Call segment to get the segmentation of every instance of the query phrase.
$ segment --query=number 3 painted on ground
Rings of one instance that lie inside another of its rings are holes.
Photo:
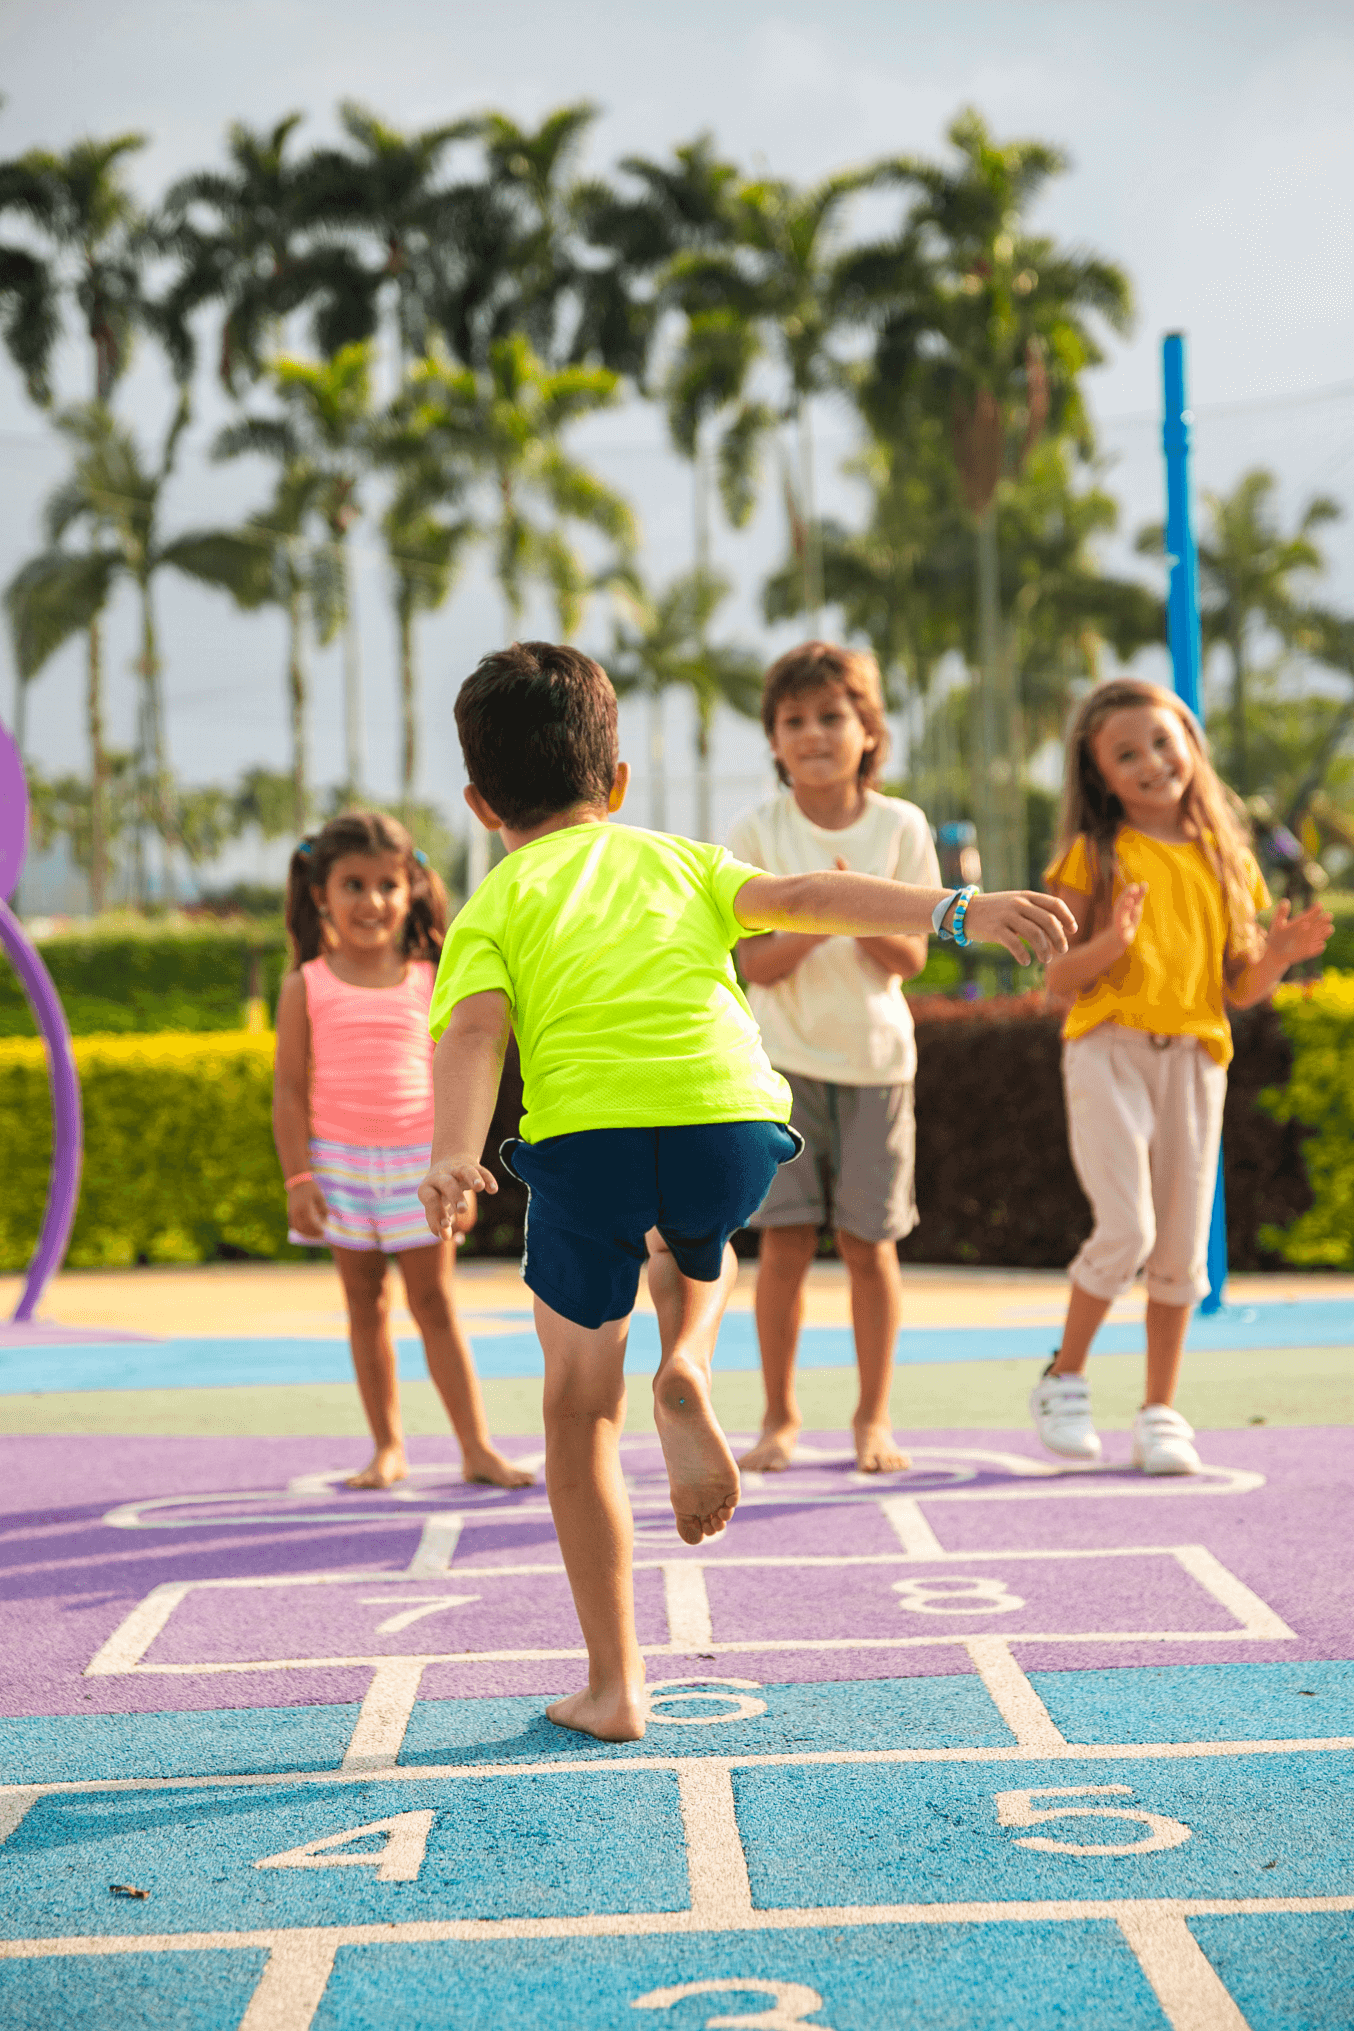
[[[822,1999],[814,1990],[804,1985],[753,1978],[723,1978],[696,1982],[654,1991],[634,2002],[631,2007],[660,2010],[670,2009],[680,2001],[696,1995],[736,1992],[767,1994],[775,2000],[772,2008],[748,2014],[714,2016],[706,2020],[706,2031],[721,2031],[721,2027],[741,2027],[741,2031],[753,2031],[753,2027],[760,2027],[760,2031],[793,2031],[805,2023],[809,2014],[823,2008]],[[809,2031],[829,2031],[829,2027],[815,2024]]]
[[[1147,1839],[1111,1844],[1079,1844],[1038,1836],[1019,1839],[1015,1845],[1038,1851],[1079,1856],[1099,1856],[1141,1854],[1175,1848],[1191,1837],[1191,1831],[1183,1822],[1137,1808],[1055,1806],[1052,1810],[1034,1809],[1033,1800],[1108,1795],[1133,1795],[1131,1787],[1120,1785],[1089,1787],[1069,1787],[1006,1791],[995,1795],[999,1825],[1006,1827],[1029,1826],[1059,1818],[1113,1818],[1142,1822],[1149,1830]]]

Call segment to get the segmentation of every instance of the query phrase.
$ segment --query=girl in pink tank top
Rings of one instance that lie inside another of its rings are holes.
[[[448,909],[446,892],[402,825],[381,813],[348,812],[302,841],[291,857],[285,914],[294,957],[278,1001],[274,1096],[274,1134],[286,1184],[291,1240],[330,1246],[344,1288],[356,1378],[376,1451],[349,1487],[387,1487],[407,1474],[399,1405],[396,1351],[388,1324],[387,1256],[398,1257],[409,1307],[424,1342],[429,1370],[460,1442],[465,1479],[512,1487],[533,1479],[492,1446],[470,1348],[456,1315],[452,1291],[453,1250],[431,1235],[416,1190],[428,1166],[433,1129],[432,1050],[427,1017]]]

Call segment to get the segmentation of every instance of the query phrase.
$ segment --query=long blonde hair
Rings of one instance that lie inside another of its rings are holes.
[[[1184,813],[1221,887],[1229,923],[1228,956],[1252,957],[1258,939],[1252,889],[1253,871],[1244,806],[1216,775],[1199,722],[1174,693],[1142,679],[1119,677],[1095,686],[1081,703],[1069,729],[1057,848],[1044,877],[1050,882],[1078,837],[1085,836],[1093,869],[1092,904],[1076,940],[1084,943],[1109,920],[1117,865],[1116,840],[1125,819],[1122,804],[1105,786],[1094,756],[1094,740],[1112,713],[1127,708],[1158,706],[1177,715],[1193,758],[1193,774],[1183,799]]]

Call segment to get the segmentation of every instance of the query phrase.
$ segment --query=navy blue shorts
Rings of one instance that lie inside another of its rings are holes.
[[[717,1281],[729,1235],[747,1223],[763,1201],[778,1167],[798,1155],[803,1142],[793,1130],[769,1120],[653,1128],[615,1128],[576,1132],[533,1143],[513,1139],[500,1146],[504,1165],[529,1188],[523,1276],[529,1288],[556,1312],[586,1329],[629,1316],[635,1304],[640,1274],[647,1260],[646,1232],[657,1227],[683,1274],[697,1281]]]

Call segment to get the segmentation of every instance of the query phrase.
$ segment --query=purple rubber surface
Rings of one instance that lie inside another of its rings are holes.
[[[701,1550],[715,1639],[753,1646],[720,1653],[719,1671],[769,1684],[970,1673],[959,1635],[1010,1637],[1025,1672],[1354,1658],[1354,1598],[1342,1518],[1354,1507],[1354,1428],[1205,1434],[1207,1466],[1265,1478],[1238,1493],[1140,1477],[1121,1468],[1031,1480],[1001,1458],[1041,1459],[1029,1433],[925,1432],[913,1471],[875,1483],[854,1474],[835,1434],[811,1439],[819,1454],[783,1476],[756,1478],[728,1533]],[[82,1677],[92,1656],[159,1584],[315,1573],[380,1574],[389,1603],[362,1584],[189,1590],[144,1653],[144,1662],[175,1665],[498,1650],[578,1650],[580,1640],[541,1487],[509,1495],[460,1483],[450,1442],[414,1441],[412,1483],[382,1495],[320,1485],[288,1496],[291,1478],[351,1472],[366,1456],[359,1439],[10,1438],[0,1499],[0,1714],[45,1715],[203,1710],[362,1700],[371,1683],[371,1665],[306,1664],[299,1669]],[[428,1665],[422,1698],[555,1693],[578,1681],[576,1658],[463,1661]],[[656,1442],[633,1439],[625,1448],[637,1518],[636,1560],[680,1562],[689,1557],[670,1524]],[[899,1568],[900,1541],[879,1498],[911,1495],[946,1552],[1096,1554]],[[1171,1548],[1196,1545],[1296,1635],[1241,1636],[1236,1602],[1219,1598]],[[451,1568],[392,1587],[388,1576],[405,1574],[429,1515],[455,1512],[465,1519]],[[663,1575],[653,1566],[635,1576],[641,1642],[667,1641]],[[474,1595],[387,1636],[375,1630],[392,1605]],[[745,1566],[737,1560],[820,1558],[827,1552],[881,1562],[858,1565]],[[109,1524],[110,1509],[165,1498],[192,1498],[142,1512],[142,1528]],[[661,1676],[703,1675],[711,1653],[662,1659]],[[458,1577],[464,1567],[545,1566],[531,1575]],[[917,1647],[858,1648],[861,1638],[942,1637]],[[539,1458],[539,1441],[516,1439],[509,1449]],[[1086,1640],[1029,1642],[1028,1633]]]

